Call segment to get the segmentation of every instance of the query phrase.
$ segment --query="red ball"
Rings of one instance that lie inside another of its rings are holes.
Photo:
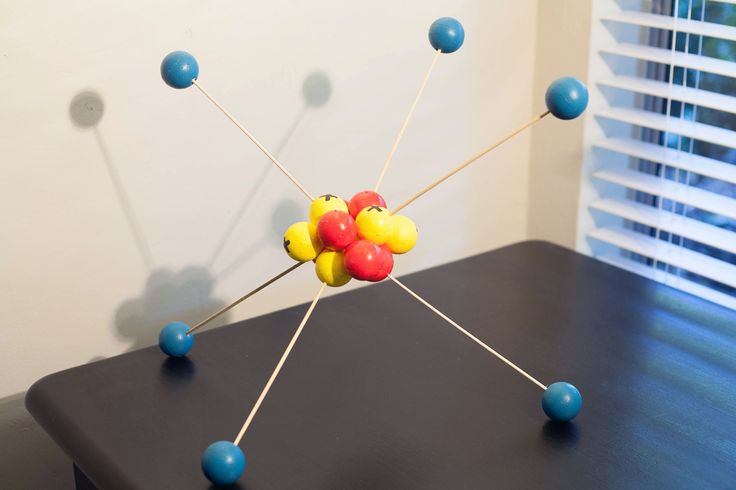
[[[357,239],[357,228],[354,220],[348,213],[338,210],[334,210],[326,213],[319,219],[317,226],[317,233],[323,245],[328,249],[336,251],[343,250]]]
[[[373,191],[365,190],[354,195],[350,200],[348,204],[349,213],[354,218],[365,208],[374,205],[387,208],[386,202],[381,195]]]
[[[383,251],[383,265],[380,271],[380,275],[379,281],[384,279],[392,272],[394,264],[394,259],[392,253],[387,245],[381,245],[380,247]]]
[[[393,257],[390,251],[387,247],[377,245],[367,240],[357,240],[346,249],[344,257],[344,265],[349,274],[355,279],[376,282],[385,279],[391,271],[393,267]]]

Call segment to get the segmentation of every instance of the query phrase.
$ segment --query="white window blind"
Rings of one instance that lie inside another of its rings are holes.
[[[583,167],[578,224],[578,249],[610,263],[736,310],[736,0],[597,0],[593,5],[589,83],[591,102],[585,128],[586,153]]]

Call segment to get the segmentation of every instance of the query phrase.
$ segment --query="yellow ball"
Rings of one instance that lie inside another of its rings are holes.
[[[283,238],[283,246],[289,256],[295,260],[302,262],[316,259],[323,247],[317,235],[316,226],[307,222],[298,222],[291,225],[286,231]]]
[[[402,254],[407,252],[415,246],[418,238],[418,231],[414,222],[406,216],[400,215],[393,215],[393,233],[386,243],[391,252],[395,254]]]
[[[317,277],[323,282],[332,287],[338,287],[344,285],[350,281],[351,277],[345,268],[343,260],[343,252],[324,250],[317,258],[315,262],[315,269]]]
[[[362,210],[356,217],[356,223],[360,238],[368,240],[378,245],[385,244],[392,235],[394,230],[393,217],[386,208],[375,206],[369,206]]]
[[[337,210],[348,212],[348,207],[345,201],[335,195],[328,194],[317,197],[312,203],[310,207],[310,222],[316,225],[322,215],[330,211]]]

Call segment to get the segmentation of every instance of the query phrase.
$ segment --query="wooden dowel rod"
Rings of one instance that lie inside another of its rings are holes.
[[[384,164],[373,191],[378,192],[379,188],[391,162],[410,120],[411,119],[432,72],[438,59],[441,54],[441,50],[437,49],[428,70],[424,78],[408,113],[398,134],[394,143]]]
[[[192,333],[203,326],[247,299],[296,269],[306,262],[298,262],[265,282],[235,301],[219,310],[189,329],[186,333],[188,335]]]
[[[545,111],[523,125],[506,135],[498,141],[489,146],[472,156],[450,172],[441,177],[434,182],[418,192],[399,206],[391,211],[391,214],[395,214],[429,191],[433,189],[457,173],[477,160],[513,137],[542,119],[550,113],[550,111]]]
[[[234,116],[230,113],[209,94],[197,80],[193,80],[192,82],[205,96],[208,99],[232,122],[244,133],[279,169],[284,175],[292,181],[311,202],[315,199],[312,196],[305,188],[302,184],[298,182],[294,176],[260,143],[255,138],[251,133],[236,120]]]
[[[475,336],[448,317],[417,294],[391,275],[388,275],[389,278],[400,287],[443,319],[449,323],[465,335],[512,368],[545,391],[548,387],[542,383],[515,364],[483,342]]]
[[[239,445],[241,440],[248,428],[276,378],[295,344],[297,340],[313,311],[317,303],[325,288],[326,283],[322,283],[320,289],[312,302],[291,340],[259,397],[234,441],[234,445]]]

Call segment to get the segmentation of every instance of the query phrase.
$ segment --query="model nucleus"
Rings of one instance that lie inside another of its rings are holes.
[[[456,52],[464,44],[465,32],[460,22],[450,17],[437,19],[430,27],[428,37],[434,52],[430,65],[386,159],[373,189],[358,192],[347,201],[329,193],[314,197],[258,140],[206,91],[199,81],[199,66],[193,55],[178,50],[166,56],[161,64],[161,75],[167,85],[179,89],[194,86],[208,99],[303,193],[310,203],[309,215],[306,220],[292,224],[283,233],[283,246],[286,254],[297,262],[192,327],[180,322],[171,322],[163,328],[159,337],[159,346],[165,354],[176,357],[185,356],[192,348],[195,331],[307,262],[313,262],[319,289],[271,375],[233,442],[219,440],[206,448],[202,456],[202,469],[206,477],[217,486],[237,482],[245,468],[245,457],[239,445],[305,326],[326,286],[337,287],[347,284],[351,279],[376,282],[388,278],[409,295],[424,305],[461,333],[544,391],[541,402],[544,413],[554,422],[568,422],[577,416],[582,406],[582,398],[577,388],[566,382],[557,382],[547,386],[515,364],[429,303],[392,275],[395,256],[409,252],[417,244],[418,232],[414,221],[398,212],[457,173],[516,135],[551,114],[562,120],[574,119],[583,113],[588,103],[588,94],[584,84],[575,78],[565,77],[552,82],[545,95],[547,109],[490,145],[484,148],[411,196],[398,206],[390,207],[378,191],[404,133],[439,57],[444,54]]]
[[[375,282],[385,279],[393,270],[393,254],[403,254],[412,249],[417,242],[418,232],[413,221],[405,216],[392,214],[386,207],[385,199],[374,191],[360,191],[347,203],[337,196],[330,194],[320,196],[312,202],[310,209],[310,222],[298,222],[290,226],[284,234],[283,245],[286,252],[293,259],[301,262],[315,260],[315,271],[319,280],[332,287],[339,287],[354,279]]]

